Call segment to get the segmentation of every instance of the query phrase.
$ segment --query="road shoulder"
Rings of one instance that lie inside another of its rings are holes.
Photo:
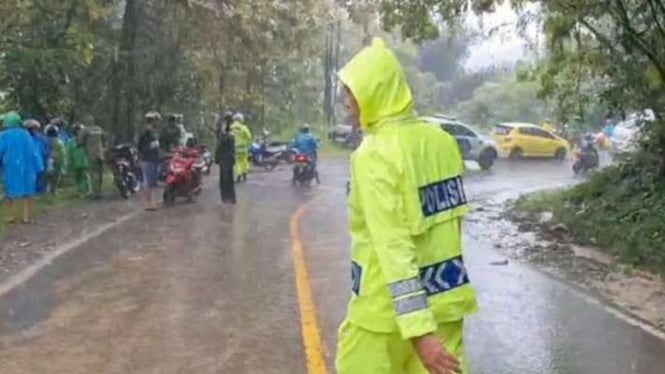
[[[104,200],[96,201],[77,201],[58,209],[51,210],[40,216],[36,217],[36,222],[30,225],[14,225],[4,230],[0,239],[0,284],[5,283],[13,277],[46,257],[62,248],[90,237],[101,227],[111,225],[119,219],[123,217],[137,212],[138,198],[126,201],[109,198]]]
[[[662,337],[665,332],[665,283],[661,277],[622,264],[614,257],[596,248],[578,245],[566,234],[566,228],[561,226],[547,229],[537,220],[517,215],[506,207],[509,202],[486,204],[476,209],[469,220],[468,224],[479,229],[471,231],[493,243],[495,249],[509,258],[528,263],[557,278],[567,281],[616,308],[622,312],[653,329]],[[482,229],[492,226],[492,230]]]

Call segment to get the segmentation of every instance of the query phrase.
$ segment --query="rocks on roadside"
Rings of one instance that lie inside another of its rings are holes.
[[[554,232],[562,234],[567,234],[569,231],[568,227],[564,224],[562,223],[560,223],[553,226],[552,226],[551,230]]]
[[[551,212],[542,212],[540,215],[539,219],[539,223],[544,224],[549,223],[553,218],[553,213]]]
[[[505,266],[509,264],[509,260],[507,259],[503,259],[505,260],[495,261],[490,262],[490,265],[495,266]]]

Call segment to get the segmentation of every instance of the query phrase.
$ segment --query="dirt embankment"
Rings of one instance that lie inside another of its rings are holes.
[[[468,220],[467,224],[478,228],[470,230],[486,240],[493,242],[496,249],[511,258],[530,263],[554,276],[568,280],[637,318],[665,332],[665,281],[660,276],[645,272],[620,263],[616,258],[596,248],[576,244],[566,225],[552,223],[552,215],[546,212],[538,216],[529,215],[510,208],[512,202],[494,203],[489,202],[476,209]]]

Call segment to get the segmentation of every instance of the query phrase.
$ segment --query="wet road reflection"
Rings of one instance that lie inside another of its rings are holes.
[[[299,205],[314,199],[301,224],[316,308],[330,364],[334,356],[337,326],[344,315],[349,291],[349,239],[346,226],[346,165],[343,161],[322,163],[323,185],[308,191],[290,187],[288,170],[253,175],[249,184],[240,188],[240,204],[233,211],[220,207],[215,190],[208,189],[196,205],[179,205],[152,215],[144,213],[59,258],[32,279],[0,299],[0,373],[22,374],[47,373],[87,374],[92,373],[305,373],[289,236],[289,218]],[[575,289],[513,261],[504,267],[489,264],[502,258],[489,243],[465,234],[466,255],[473,281],[480,295],[481,313],[469,319],[467,346],[474,374],[558,373],[573,374],[661,374],[665,365],[665,342],[623,321]],[[498,199],[539,188],[559,186],[575,182],[567,165],[554,162],[539,161],[514,164],[500,163],[492,171],[472,173],[467,179],[468,194],[476,204],[488,199]]]

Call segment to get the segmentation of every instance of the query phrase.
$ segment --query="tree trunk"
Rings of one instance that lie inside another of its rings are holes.
[[[112,123],[108,128],[112,130],[117,139],[123,142],[134,140],[135,102],[135,94],[133,84],[135,79],[136,65],[136,44],[139,22],[139,8],[140,0],[126,0],[122,26],[120,44],[114,65],[112,71],[112,86],[111,90],[112,104]]]

